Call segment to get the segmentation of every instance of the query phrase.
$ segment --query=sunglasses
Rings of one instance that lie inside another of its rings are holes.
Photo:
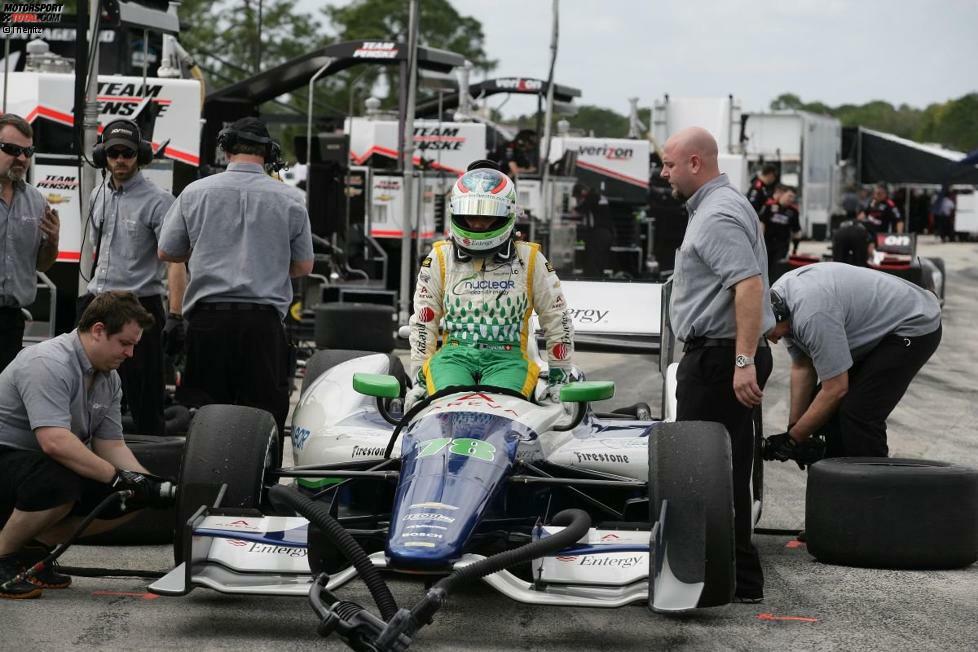
[[[24,147],[13,144],[0,142],[0,151],[15,158],[23,155],[27,158],[31,158],[36,151],[33,146]]]
[[[106,156],[109,158],[118,158],[120,157],[128,159],[135,157],[136,153],[133,149],[113,149],[106,152]]]

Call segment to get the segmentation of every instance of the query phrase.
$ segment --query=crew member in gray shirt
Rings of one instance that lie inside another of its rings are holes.
[[[274,162],[278,147],[258,118],[242,118],[220,133],[219,143],[229,157],[228,170],[187,185],[165,217],[158,252],[161,259],[176,262],[189,261],[189,280],[183,306],[188,322],[186,369],[177,397],[184,404],[197,406],[213,403],[245,405],[270,411],[282,433],[289,406],[288,345],[282,323],[292,299],[291,278],[307,275],[313,268],[313,252],[309,219],[302,194],[267,175],[263,166]]]
[[[709,132],[695,126],[674,134],[664,146],[662,177],[670,182],[675,197],[686,200],[689,222],[675,262],[670,317],[677,338],[685,343],[677,374],[677,420],[717,421],[725,426],[731,442],[733,475],[736,551],[736,601],[755,603],[763,600],[763,575],[757,551],[752,542],[752,499],[751,484],[756,432],[754,427],[763,395],[762,389],[772,369],[771,353],[761,334],[775,323],[768,300],[767,257],[760,223],[752,206],[718,169],[718,146]]]
[[[93,190],[90,200],[91,216],[90,236],[96,259],[94,270],[84,268],[83,273],[92,273],[86,293],[79,298],[77,312],[79,316],[97,294],[111,290],[132,291],[155,319],[155,324],[145,330],[132,356],[119,367],[118,372],[122,382],[123,402],[132,416],[135,434],[164,435],[164,415],[163,324],[180,320],[182,296],[186,285],[186,270],[183,264],[170,264],[168,272],[170,295],[168,317],[163,306],[163,278],[167,265],[157,257],[159,235],[164,216],[173,202],[173,196],[145,177],[139,168],[150,163],[152,155],[151,143],[142,139],[138,126],[129,120],[117,120],[106,125],[93,155],[94,162],[110,172],[111,178]]]
[[[767,458],[798,461],[809,453],[809,437],[823,429],[826,436],[825,456],[888,456],[886,419],[902,398],[914,376],[937,349],[942,335],[940,304],[933,293],[903,279],[875,270],[830,261],[806,266],[783,275],[773,286],[770,294],[778,324],[766,334],[773,343],[784,338],[792,360],[789,427],[787,432],[767,438]],[[822,383],[816,395],[816,382]]]
[[[0,598],[15,599],[39,597],[41,588],[66,588],[72,580],[52,567],[45,568],[29,581],[11,581],[20,573],[47,556],[50,547],[65,540],[109,493],[122,489],[134,491],[130,505],[164,506],[168,501],[161,494],[161,479],[151,477],[124,442],[121,424],[121,382],[115,369],[132,354],[144,328],[152,325],[153,318],[131,293],[111,292],[99,295],[84,312],[76,330],[24,349],[0,375]],[[84,532],[93,535],[124,523],[122,508],[114,504]]]
[[[37,282],[35,271],[47,271],[57,259],[60,224],[57,212],[49,206],[39,191],[24,180],[34,152],[32,127],[21,117],[10,113],[0,115],[0,372],[4,369],[22,348],[25,322],[22,309],[29,308],[35,299]]]

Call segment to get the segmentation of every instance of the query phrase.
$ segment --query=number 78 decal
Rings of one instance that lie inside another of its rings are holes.
[[[419,458],[435,455],[447,447],[452,454],[475,458],[492,463],[496,449],[495,446],[488,442],[482,440],[470,438],[437,438],[422,443],[418,454]]]

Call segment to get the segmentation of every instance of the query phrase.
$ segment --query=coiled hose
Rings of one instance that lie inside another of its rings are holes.
[[[353,564],[377,605],[382,617],[386,621],[390,620],[398,610],[396,602],[378,570],[374,567],[367,553],[344,527],[329,514],[329,508],[324,504],[311,500],[294,489],[283,485],[275,485],[269,489],[268,497],[276,507],[282,509],[289,508],[306,518],[320,528],[326,536]]]

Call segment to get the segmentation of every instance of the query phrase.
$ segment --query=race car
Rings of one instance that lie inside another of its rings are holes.
[[[479,578],[513,600],[529,604],[607,607],[646,602],[655,611],[670,612],[722,605],[733,600],[734,544],[730,444],[721,424],[653,419],[645,403],[599,413],[592,404],[613,397],[614,383],[584,380],[580,369],[560,391],[560,400],[529,400],[509,390],[487,386],[453,387],[429,396],[402,414],[405,380],[399,358],[384,353],[319,351],[309,362],[301,396],[292,420],[293,469],[273,469],[278,441],[273,419],[263,411],[238,406],[206,406],[197,413],[188,439],[178,500],[179,520],[186,523],[175,545],[177,567],[149,587],[159,595],[182,595],[200,586],[231,594],[309,596],[323,635],[335,633],[354,649],[405,649],[456,585]],[[380,571],[427,579],[430,589],[412,609],[397,607]],[[363,579],[377,603],[380,616],[333,593],[355,577]],[[667,396],[674,397],[674,369],[667,377]],[[293,487],[279,484],[280,478],[296,478]],[[530,349],[547,374],[531,338]],[[669,398],[665,413],[674,413],[674,399]]]
[[[944,303],[946,282],[945,265],[942,258],[918,256],[916,252],[917,246],[916,234],[896,234],[878,233],[875,237],[873,254],[866,259],[866,266],[875,269],[898,276],[933,292],[938,298],[941,305]],[[810,264],[833,259],[831,255],[818,256],[807,254],[793,254],[786,260],[782,272]]]

